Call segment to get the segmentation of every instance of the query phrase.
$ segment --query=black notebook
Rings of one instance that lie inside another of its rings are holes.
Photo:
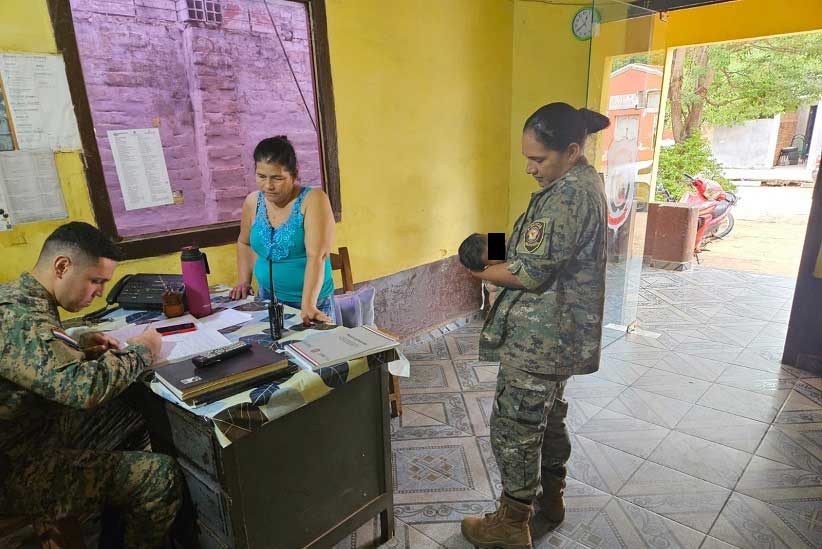
[[[173,363],[155,370],[155,376],[161,383],[181,400],[188,401],[204,395],[236,385],[242,385],[251,380],[288,368],[287,356],[255,343],[251,343],[251,350],[229,358],[215,365],[203,368],[196,367],[191,360]]]

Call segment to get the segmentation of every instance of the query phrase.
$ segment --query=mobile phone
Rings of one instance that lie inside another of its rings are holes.
[[[183,324],[172,325],[160,327],[156,328],[157,332],[164,336],[169,335],[188,332],[196,330],[196,325],[193,323],[181,323]]]

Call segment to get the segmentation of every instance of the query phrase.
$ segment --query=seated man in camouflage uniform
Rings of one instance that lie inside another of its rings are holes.
[[[161,546],[180,505],[180,474],[173,458],[159,454],[135,452],[103,452],[78,448],[77,410],[91,410],[113,401],[151,365],[161,346],[160,336],[153,328],[130,340],[122,351],[117,341],[103,333],[90,333],[76,341],[63,332],[57,306],[74,313],[89,305],[111,278],[120,255],[116,247],[98,229],[85,223],[73,222],[59,227],[47,238],[35,268],[10,284],[0,285],[0,497],[0,514],[56,519],[115,508],[125,522],[124,545],[130,548]]]

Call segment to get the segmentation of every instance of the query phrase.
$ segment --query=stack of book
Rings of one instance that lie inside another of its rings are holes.
[[[229,396],[245,388],[257,386],[294,369],[290,365],[287,357],[256,343],[252,343],[251,350],[226,359],[212,366],[199,368],[190,360],[173,363],[155,370],[156,379],[161,383],[180,400],[193,405],[197,405]]]
[[[396,339],[372,327],[366,326],[352,328],[338,328],[330,332],[314,335],[304,340],[290,343],[284,348],[296,358],[308,363],[315,369],[333,365],[398,347],[399,343]]]

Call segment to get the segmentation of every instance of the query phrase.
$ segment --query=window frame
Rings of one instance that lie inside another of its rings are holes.
[[[117,243],[127,259],[137,259],[177,252],[184,246],[191,245],[206,247],[236,243],[240,230],[240,220],[187,229],[180,229],[123,238],[118,233],[104,175],[102,162],[97,144],[90,105],[85,85],[73,21],[70,0],[47,0],[57,48],[63,54],[68,82],[83,147],[82,155],[92,208],[97,224],[101,231]],[[331,71],[325,0],[288,0],[308,6],[311,49],[317,107],[323,177],[323,190],[328,194],[336,223],[340,222],[342,217],[336,121]]]

